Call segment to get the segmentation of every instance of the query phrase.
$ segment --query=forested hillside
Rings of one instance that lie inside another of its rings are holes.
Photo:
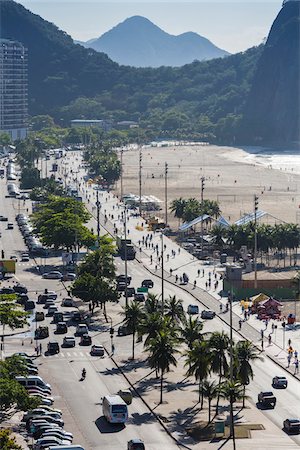
[[[58,123],[62,119],[67,120],[80,117],[91,118],[106,118],[111,117],[117,120],[128,119],[140,120],[141,124],[155,129],[159,135],[174,136],[195,133],[208,133],[211,138],[215,134],[219,141],[234,142],[257,63],[262,51],[262,47],[253,48],[243,53],[205,62],[197,62],[178,68],[163,67],[155,69],[138,69],[119,65],[113,62],[105,55],[75,44],[69,36],[54,25],[33,14],[22,6],[14,2],[2,0],[0,4],[1,28],[1,37],[15,39],[22,42],[28,47],[29,63],[29,88],[30,114],[52,114]]]

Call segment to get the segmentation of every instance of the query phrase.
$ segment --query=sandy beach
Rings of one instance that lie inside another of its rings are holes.
[[[253,211],[253,198],[256,193],[259,197],[259,208],[277,218],[286,222],[300,223],[300,197],[299,193],[300,183],[299,156],[275,155],[274,157],[253,152],[247,152],[242,149],[210,145],[204,146],[190,146],[150,147],[142,149],[142,193],[146,195],[154,195],[164,202],[164,163],[168,162],[168,204],[174,199],[180,197],[186,198],[193,197],[200,199],[201,177],[205,176],[205,186],[204,197],[218,201],[224,217],[231,223],[238,219],[245,214]],[[123,160],[124,171],[123,182],[123,192],[138,194],[138,178],[139,156],[138,150],[133,149],[124,151]],[[179,222],[169,213],[169,224],[175,228]],[[265,218],[266,223],[275,223],[273,218]]]

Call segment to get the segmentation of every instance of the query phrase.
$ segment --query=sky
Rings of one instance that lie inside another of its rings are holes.
[[[259,45],[268,35],[270,28],[282,5],[282,0],[233,0],[229,1],[221,0],[216,1],[188,0],[171,0],[159,1],[159,0],[131,2],[123,0],[114,1],[92,0],[19,0],[25,7],[56,25],[71,35],[73,39],[85,41],[99,36],[127,18],[137,14],[146,17],[168,33],[177,35],[184,32],[193,31],[211,40],[215,45],[232,53],[243,51],[255,45]]]

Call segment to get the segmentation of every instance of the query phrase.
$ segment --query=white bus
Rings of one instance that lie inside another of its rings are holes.
[[[103,398],[102,406],[103,410],[103,414],[106,419],[109,423],[125,423],[128,419],[128,410],[127,405],[122,398],[118,395],[108,395]]]

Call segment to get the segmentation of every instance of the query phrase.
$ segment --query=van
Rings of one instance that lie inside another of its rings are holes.
[[[123,399],[118,395],[108,395],[103,398],[102,406],[103,414],[106,419],[109,423],[125,423],[128,419],[128,410],[127,405]]]
[[[43,379],[39,376],[31,375],[26,376],[28,377],[22,376],[16,376],[15,378],[20,384],[26,388],[36,386],[48,389],[51,393],[51,385],[47,383],[45,383]]]

